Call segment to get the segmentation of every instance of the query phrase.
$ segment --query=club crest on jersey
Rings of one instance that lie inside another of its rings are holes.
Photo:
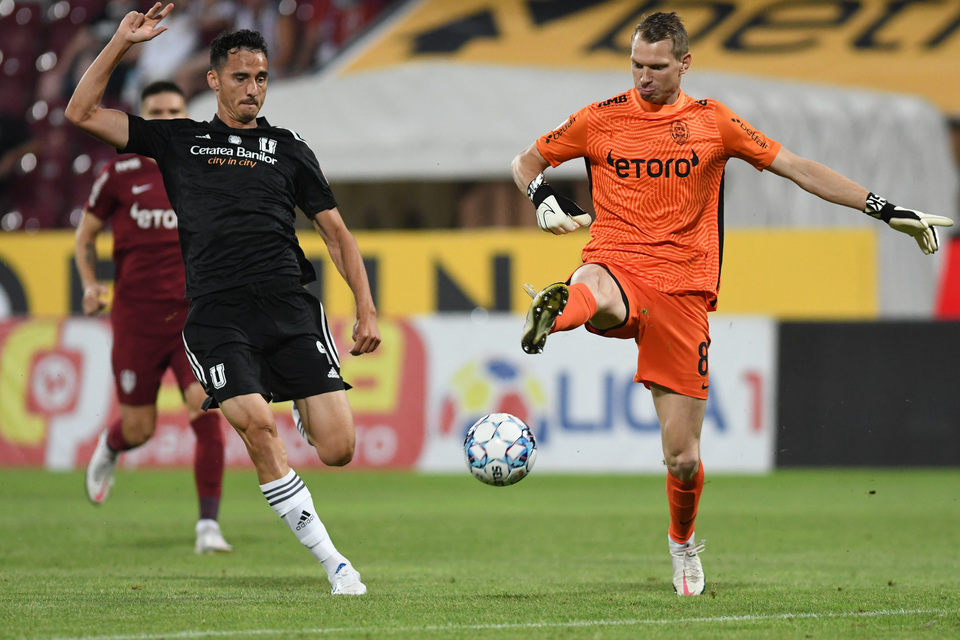
[[[235,135],[231,135],[228,137],[228,141],[232,144],[238,145],[241,143],[241,139],[239,136]]]
[[[675,121],[670,124],[671,130],[671,135],[674,141],[679,145],[683,145],[689,138],[689,131],[687,125],[682,121]]]
[[[214,387],[218,389],[225,387],[226,381],[224,364],[220,363],[210,368],[211,381]]]
[[[261,152],[273,154],[275,153],[277,144],[276,140],[271,139],[262,137],[259,140],[259,147]]]
[[[120,384],[123,391],[128,394],[132,393],[136,387],[137,377],[135,372],[128,369],[123,369],[120,374]]]

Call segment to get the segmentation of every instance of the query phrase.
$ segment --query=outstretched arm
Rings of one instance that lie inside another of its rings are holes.
[[[352,337],[355,343],[349,353],[356,355],[372,352],[379,346],[381,339],[376,317],[376,312],[366,272],[358,246],[354,237],[347,228],[338,210],[335,208],[318,212],[313,219],[313,225],[324,241],[332,261],[352,291],[355,299],[357,318]]]
[[[827,201],[863,211],[868,193],[868,190],[826,166],[796,155],[782,147],[777,156],[767,169],[773,173],[791,180],[803,189]]]
[[[857,209],[885,222],[891,227],[914,238],[925,254],[932,254],[940,247],[935,226],[953,227],[953,221],[945,217],[927,214],[895,205],[878,196],[844,176],[821,164],[801,157],[782,148],[768,168],[771,172],[791,180],[805,190],[827,201]]]
[[[173,10],[173,4],[168,4],[161,9],[162,3],[158,2],[145,13],[131,11],[123,18],[117,31],[84,74],[68,104],[65,113],[67,119],[85,132],[119,149],[125,148],[128,142],[128,118],[125,112],[103,108],[101,102],[109,77],[133,44],[151,40],[167,29],[157,24]]]

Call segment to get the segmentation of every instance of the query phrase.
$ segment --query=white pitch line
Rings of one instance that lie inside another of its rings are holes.
[[[890,616],[945,615],[948,611],[941,609],[893,609],[887,610],[832,613],[788,613],[765,615],[722,616],[663,619],[599,620],[465,625],[434,625],[395,627],[342,627],[299,629],[255,629],[224,631],[186,631],[167,633],[66,637],[50,639],[55,640],[161,640],[270,635],[318,635],[334,633],[361,633],[365,632],[388,633],[471,631],[518,629],[564,628],[576,628],[610,626],[629,626],[741,622],[758,622],[776,620],[886,617]]]

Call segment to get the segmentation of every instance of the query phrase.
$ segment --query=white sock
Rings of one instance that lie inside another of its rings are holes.
[[[694,532],[691,532],[691,534],[687,541],[683,542],[678,542],[674,541],[668,533],[668,541],[671,547],[681,547],[685,548],[692,545],[694,538]]]
[[[325,569],[331,582],[338,567],[343,563],[348,563],[347,559],[337,551],[316,512],[310,492],[296,473],[292,469],[285,477],[260,486],[262,492],[279,517],[287,524],[304,546],[308,548]]]

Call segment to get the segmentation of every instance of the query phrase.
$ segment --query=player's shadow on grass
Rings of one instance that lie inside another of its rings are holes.
[[[534,600],[544,598],[569,598],[573,601],[584,596],[594,596],[612,594],[618,595],[644,593],[658,593],[667,590],[672,591],[672,583],[657,578],[633,581],[584,583],[578,583],[565,588],[549,588],[534,592],[506,592],[502,591],[478,594],[478,598],[496,601],[515,601]]]
[[[193,553],[193,531],[184,532],[178,529],[172,529],[168,531],[140,531],[134,536],[129,535],[110,542],[111,546],[140,551],[148,550],[153,551],[161,551],[183,549]]]
[[[109,542],[111,546],[120,547],[131,550],[185,550],[194,555],[193,549],[195,538],[192,522],[190,526],[174,525],[167,527],[148,530],[137,530],[134,535],[125,535]],[[254,534],[246,534],[240,530],[227,534],[230,543],[243,554],[243,550],[256,548],[265,543],[265,537]],[[230,557],[236,554],[208,554],[215,556]],[[120,530],[118,525],[114,530]]]
[[[257,593],[257,599],[264,599],[272,592],[279,594],[302,590],[317,591],[318,585],[325,588],[328,583],[325,575],[322,571],[315,576],[301,575],[290,576],[240,575],[221,574],[213,575],[200,575],[179,573],[175,574],[167,574],[151,577],[151,581],[176,585],[194,585],[224,592],[234,590],[245,593]]]

